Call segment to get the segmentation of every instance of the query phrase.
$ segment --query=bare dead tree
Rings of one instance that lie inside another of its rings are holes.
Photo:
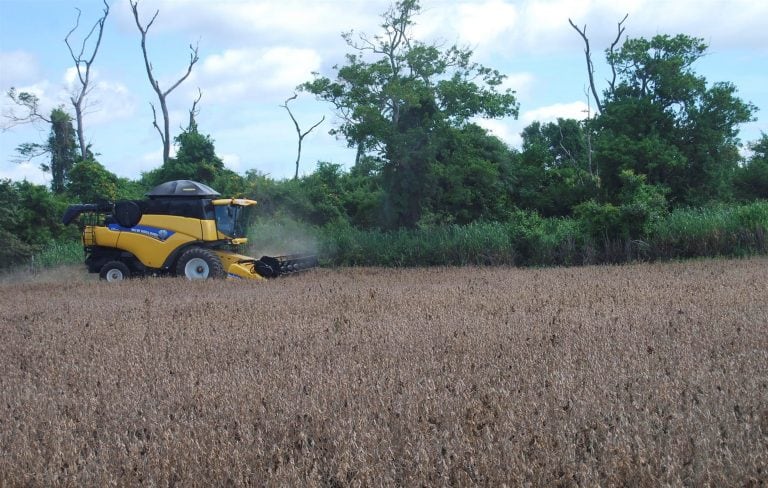
[[[75,51],[70,43],[70,38],[79,26],[81,14],[80,9],[76,8],[78,13],[75,25],[68,33],[64,40],[68,48],[71,57],[74,62],[80,84],[80,90],[73,93],[70,98],[75,111],[76,129],[81,156],[84,160],[88,156],[83,123],[84,101],[91,89],[89,85],[92,65],[99,49],[103,34],[104,27],[109,11],[109,4],[104,0],[104,7],[103,14],[96,22],[82,41],[79,52],[75,53]],[[96,33],[95,43],[89,56],[85,53],[89,40]]]
[[[153,67],[148,58],[146,43],[146,39],[147,33],[159,14],[159,10],[156,11],[149,22],[143,27],[140,21],[138,11],[138,0],[131,0],[130,4],[137,27],[141,33],[141,47],[145,63],[146,71],[151,85],[153,89],[157,94],[163,116],[164,124],[162,130],[159,126],[157,120],[157,114],[154,105],[150,103],[153,113],[153,124],[160,135],[161,140],[163,144],[163,164],[169,160],[171,140],[170,135],[170,124],[167,103],[167,96],[185,80],[189,77],[193,67],[199,59],[197,45],[193,46],[190,43],[190,58],[185,74],[167,89],[162,91],[153,73]]]
[[[579,164],[577,159],[569,149],[564,145],[565,137],[562,130],[562,126],[558,124],[558,127],[560,139],[558,142],[559,147],[563,152],[567,158],[569,163],[575,168],[573,169],[579,169]],[[583,184],[583,178],[580,171],[576,171],[575,173],[580,184]]]
[[[584,128],[586,137],[587,154],[588,170],[591,176],[598,181],[598,187],[599,185],[599,168],[595,165],[593,165],[593,152],[591,134],[592,134],[591,119],[591,107],[589,91],[585,88],[584,91],[587,101],[586,120],[584,124]]]
[[[609,50],[610,55],[609,56],[612,73],[612,78],[609,84],[611,94],[615,93],[615,82],[617,75],[614,61],[613,61],[615,49],[616,46],[619,42],[621,37],[625,30],[623,24],[627,19],[629,14],[626,14],[622,20],[617,24],[617,34],[614,40],[611,44]]]
[[[286,100],[280,107],[285,108],[294,124],[298,138],[298,142],[297,155],[295,165],[295,171],[294,180],[298,179],[298,175],[303,139],[307,135],[324,121],[325,115],[316,123],[307,130],[302,132],[298,123],[288,105],[289,102],[297,98],[297,94],[295,92],[294,95]]]
[[[589,40],[586,34],[586,23],[582,29],[579,29],[570,18],[568,20],[571,26],[577,31],[584,41],[585,47],[585,56],[590,87],[597,106],[599,111],[602,111],[602,106],[596,88],[594,78],[594,66],[591,57],[591,53]]]
[[[187,130],[196,130],[197,127],[196,118],[198,114],[199,116],[200,110],[197,106],[202,98],[202,91],[198,87],[198,95],[193,102],[192,106],[189,111],[189,121],[188,125]]]
[[[603,106],[597,91],[594,78],[594,66],[591,57],[591,53],[589,40],[586,34],[587,27],[586,24],[580,30],[569,17],[569,23],[579,34],[583,40],[585,45],[584,51],[588,74],[590,87],[596,105],[599,112],[603,112]],[[618,30],[617,35],[610,47],[610,53],[613,54],[615,47],[618,43],[625,29],[622,25],[628,17],[627,13],[622,20],[618,24]],[[616,73],[614,64],[611,61],[612,78],[608,84],[612,94],[614,92]]]

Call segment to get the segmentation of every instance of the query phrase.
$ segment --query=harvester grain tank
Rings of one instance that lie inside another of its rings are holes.
[[[238,249],[247,243],[244,226],[244,209],[257,203],[253,199],[221,198],[220,194],[205,184],[189,180],[177,180],[161,184],[146,194],[147,199],[70,205],[61,220],[65,225],[77,221],[80,225],[87,269],[108,281],[119,281],[134,276],[169,274],[183,276],[189,279],[230,278],[264,279],[304,270],[317,265],[317,257],[309,255],[263,256],[259,259],[238,253]]]

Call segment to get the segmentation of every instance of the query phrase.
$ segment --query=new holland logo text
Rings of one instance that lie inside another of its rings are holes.
[[[109,230],[135,233],[147,236],[161,241],[165,241],[174,234],[175,231],[147,226],[139,225],[132,227],[124,227],[117,224],[109,224],[108,226]]]

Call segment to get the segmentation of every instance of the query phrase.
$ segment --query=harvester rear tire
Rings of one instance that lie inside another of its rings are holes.
[[[130,270],[125,263],[118,261],[109,261],[102,266],[100,270],[100,278],[108,282],[117,282],[126,280],[130,278]]]
[[[185,251],[178,260],[176,268],[176,272],[178,276],[183,276],[190,280],[208,279],[211,278],[217,279],[225,277],[225,271],[221,261],[217,254],[209,249],[198,247],[194,247]]]

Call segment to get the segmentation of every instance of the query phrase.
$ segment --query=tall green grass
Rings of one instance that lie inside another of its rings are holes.
[[[458,265],[539,265],[578,264],[575,255],[579,239],[578,226],[575,221],[566,219],[542,219],[534,215],[529,215],[516,222],[504,222],[473,223],[463,226],[454,225],[384,232],[376,230],[359,230],[345,224],[327,226],[320,230],[321,253],[334,265],[403,266]]]
[[[730,256],[740,256],[768,253],[768,202],[755,202],[750,204],[735,206],[720,205],[711,207],[676,210],[655,225],[651,237],[655,257],[667,259],[725,255]]]
[[[54,241],[43,249],[42,251],[33,255],[30,262],[30,266],[34,269],[44,268],[67,264],[73,264],[82,263],[84,259],[83,243],[79,240],[69,240]]]
[[[519,212],[508,222],[475,223],[464,226],[444,226],[392,231],[362,230],[338,223],[314,230],[318,244],[318,250],[328,263],[336,265],[397,266],[462,265],[469,264],[531,266],[574,265],[719,256],[742,256],[768,253],[768,202],[756,202],[752,204],[675,210],[654,224],[648,234],[639,239],[620,239],[607,237],[598,241],[588,232],[586,223],[573,218],[543,218],[534,213]]]

